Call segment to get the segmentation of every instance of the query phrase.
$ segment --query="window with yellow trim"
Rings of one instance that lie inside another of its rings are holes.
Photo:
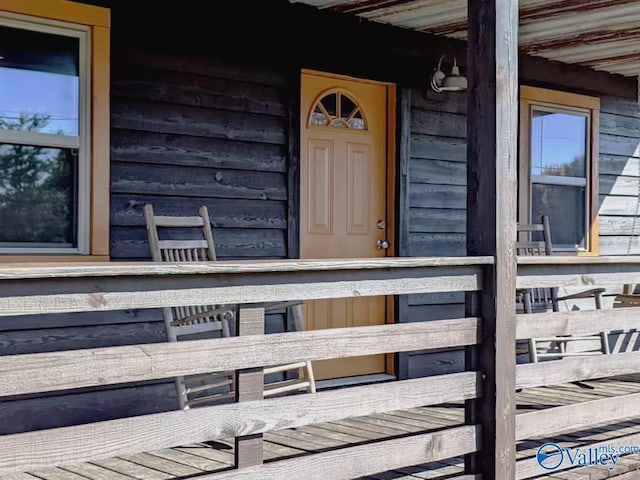
[[[59,0],[49,2],[0,0],[0,253],[14,256],[37,255],[108,256],[109,228],[108,128],[109,124],[109,44],[108,39],[109,13],[106,9]]]
[[[522,223],[539,223],[542,216],[548,215],[554,251],[583,254],[598,254],[598,178],[597,170],[598,148],[597,139],[598,129],[599,99],[587,96],[529,87],[521,87],[520,124],[521,131],[519,189],[519,218]]]

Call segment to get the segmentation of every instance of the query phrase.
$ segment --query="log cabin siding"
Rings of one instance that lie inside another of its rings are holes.
[[[617,255],[640,254],[640,110],[637,102],[609,97],[601,98],[600,135],[599,189],[600,203],[599,211],[600,221],[600,255]]]
[[[410,117],[409,205],[408,210],[409,256],[464,255],[466,246],[466,95],[462,93],[436,93],[422,89],[412,89]],[[640,126],[640,111],[637,103],[632,100],[609,97],[601,97],[600,128],[599,191],[600,255],[617,255],[640,254]],[[408,297],[408,321],[425,321],[459,317],[464,315],[464,296],[459,294],[440,295],[413,295]],[[464,370],[464,356],[462,351],[444,351],[434,353],[415,352],[407,355],[407,373],[410,377],[455,372]],[[574,305],[581,309],[594,309],[593,300],[576,300]],[[613,299],[611,295],[604,302],[611,307]],[[610,291],[620,293],[617,288]]]
[[[142,210],[145,203],[152,203],[158,215],[196,215],[200,205],[208,205],[219,259],[287,257],[287,194],[288,102],[283,75],[279,72],[218,62],[205,58],[119,47],[115,38],[115,61],[112,66],[111,199],[111,257],[113,261],[151,260]],[[162,342],[167,340],[160,310],[130,310],[116,312],[29,316],[3,319],[0,325],[0,355],[7,355]],[[0,403],[0,435],[165,411],[178,408],[173,381],[156,382],[4,399]],[[284,311],[266,315],[266,334],[286,330]]]
[[[286,243],[297,235],[287,229],[297,220],[289,218],[291,193],[288,183],[291,134],[289,126],[298,127],[288,73],[303,67],[392,82],[411,90],[410,116],[396,121],[409,125],[408,191],[398,216],[408,222],[401,254],[411,256],[464,255],[466,243],[466,96],[460,93],[436,94],[427,90],[426,72],[432,68],[442,51],[458,51],[462,60],[465,44],[304,7],[272,2],[273,11],[247,15],[249,10],[235,1],[225,4],[243,13],[195,19],[199,6],[158,8],[134,7],[130,1],[86,0],[114,7],[112,38],[111,253],[113,261],[150,259],[141,208],[151,201],[160,215],[193,215],[201,204],[208,205],[220,258],[284,258],[295,252],[295,245]],[[625,254],[630,241],[633,253],[640,253],[640,243],[634,236],[639,191],[633,182],[640,182],[638,144],[640,115],[633,101],[603,97],[601,125],[601,253]],[[165,341],[160,313],[152,309],[93,314],[47,315],[4,319],[0,324],[0,355]],[[60,426],[168,410],[178,407],[171,382],[151,383],[0,400],[0,434]],[[401,321],[423,321],[459,317],[465,313],[462,294],[409,295]],[[409,354],[402,375],[413,377],[459,371],[465,366],[459,350]],[[521,71],[543,82],[553,79],[591,87],[591,76],[541,60],[521,61]],[[284,330],[286,319],[282,313],[267,316],[267,333]],[[238,52],[227,52],[232,36],[242,34]],[[261,0],[250,8],[267,8]],[[182,44],[177,50],[172,46],[179,38]],[[358,42],[345,42],[343,38],[357,38]]]

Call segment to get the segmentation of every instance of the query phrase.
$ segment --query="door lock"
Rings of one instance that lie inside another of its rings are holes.
[[[385,249],[389,248],[389,245],[388,241],[384,240],[378,240],[376,244],[378,249]]]
[[[381,230],[384,230],[386,227],[386,222],[384,220],[380,220],[376,223],[376,227]]]

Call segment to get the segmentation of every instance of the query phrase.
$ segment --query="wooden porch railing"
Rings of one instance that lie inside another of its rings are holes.
[[[622,285],[640,283],[640,257],[598,257],[594,258],[566,257],[527,257],[519,259],[517,283],[518,288]],[[596,424],[621,420],[640,416],[640,394],[629,394],[546,409],[516,416],[516,440],[550,437],[564,431],[590,427]],[[640,373],[640,351],[599,356],[572,358],[562,360],[518,365],[516,369],[516,387],[521,388],[560,384],[630,374]],[[516,315],[516,339],[549,336],[591,334],[605,329],[611,332],[636,330],[640,329],[640,307],[616,309]],[[516,463],[516,479],[526,479],[543,473],[535,457],[521,460]],[[582,450],[602,446],[623,446],[640,444],[640,434],[632,434],[589,445],[581,445]],[[566,464],[557,468],[554,473],[570,467]]]
[[[255,306],[261,302],[440,292],[480,291],[484,272],[492,267],[491,257],[322,261],[235,262],[191,264],[115,264],[100,266],[9,266],[0,268],[0,322],[4,316],[212,304],[239,304],[238,337],[9,356],[0,357],[0,397],[148,380],[237,369],[237,403],[169,412],[0,437],[0,475],[15,473],[236,436],[236,469],[197,477],[204,479],[345,479],[472,453],[480,449],[479,425],[468,425],[263,464],[261,436],[264,432],[426,405],[469,400],[481,396],[481,374],[475,371],[286,397],[262,399],[262,366],[372,354],[475,345],[479,339],[480,318],[473,318],[263,335],[252,333],[252,327],[264,323],[264,309]]]
[[[0,266],[0,322],[4,316],[161,307],[200,304],[239,304],[239,337],[8,356],[0,357],[0,397],[149,380],[228,370],[238,371],[237,403],[169,412],[40,431],[0,436],[0,476],[236,436],[236,469],[198,476],[203,479],[298,479],[352,478],[482,451],[481,426],[467,422],[464,426],[375,442],[263,464],[261,436],[265,432],[439,403],[468,401],[469,408],[477,408],[491,392],[483,391],[483,372],[474,371],[261,400],[261,368],[273,364],[415,350],[480,346],[482,319],[466,318],[418,323],[335,329],[265,335],[252,333],[251,326],[265,322],[260,302],[439,292],[477,292],[483,290],[482,279],[494,268],[491,257],[367,259],[363,260],[234,262],[191,264],[120,264],[81,266]],[[520,258],[517,288],[640,283],[640,258],[543,258]],[[640,395],[632,394],[516,415],[516,440],[554,435],[564,430],[640,415]],[[517,389],[640,372],[640,352],[513,365]],[[514,316],[517,339],[599,331],[605,322],[608,331],[637,329],[639,308]],[[525,479],[544,473],[533,457],[516,463],[516,478]],[[639,444],[640,434],[616,439],[619,444]],[[479,478],[470,466],[468,478]]]

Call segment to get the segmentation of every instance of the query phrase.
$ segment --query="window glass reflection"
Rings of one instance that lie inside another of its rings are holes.
[[[533,184],[531,192],[531,217],[533,222],[539,222],[543,215],[549,216],[552,245],[556,247],[575,248],[584,248],[586,244],[586,203],[585,188],[561,185]],[[538,240],[542,240],[541,236]]]
[[[61,247],[72,247],[76,245],[77,192],[77,158],[73,150],[8,144],[0,144],[0,247],[28,246]]]
[[[587,151],[587,124],[588,118],[584,115],[561,112],[553,112],[534,109],[532,113],[531,126],[531,174],[535,176],[559,176],[582,177],[586,176],[585,160]]]
[[[79,98],[80,94],[79,67],[79,39],[75,38],[5,27],[0,27],[0,128],[5,129],[20,130],[25,121],[36,116],[47,120],[39,124],[31,125],[31,131],[53,134],[75,136],[79,135]]]

